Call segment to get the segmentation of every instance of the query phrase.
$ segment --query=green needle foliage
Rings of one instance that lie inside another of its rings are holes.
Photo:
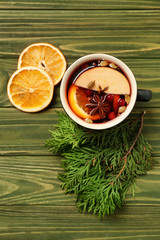
[[[113,214],[116,208],[121,208],[121,207],[125,200],[126,194],[129,188],[132,187],[134,195],[134,189],[135,181],[138,176],[146,174],[146,171],[152,166],[151,157],[151,147],[142,133],[144,113],[135,120],[129,120],[109,129],[101,131],[86,129],[78,125],[73,121],[64,113],[57,112],[59,118],[58,123],[53,131],[51,131],[51,138],[46,141],[47,148],[54,153],[63,156],[63,167],[65,171],[58,176],[63,182],[62,186],[66,193],[76,193],[77,205],[81,211],[89,211],[102,217],[108,214]]]

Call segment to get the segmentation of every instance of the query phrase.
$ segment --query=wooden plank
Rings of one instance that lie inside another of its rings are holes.
[[[61,187],[62,182],[59,180],[57,178],[59,172],[64,171],[61,167],[61,158],[57,156],[0,156],[0,206],[11,205],[40,205],[65,206],[72,206],[76,207],[76,200],[74,194],[65,194]],[[136,184],[135,195],[134,199],[131,191],[128,192],[126,200],[127,205],[132,205],[136,206],[141,204],[144,205],[149,205],[153,206],[158,205],[160,208],[160,193],[159,189],[160,179],[160,157],[153,157],[154,161],[156,162],[151,170],[147,172],[146,176],[141,176],[137,179]]]
[[[84,214],[79,214],[76,208],[71,207],[37,206],[0,206],[0,236],[1,240],[26,240],[30,239],[41,240],[47,239],[48,240],[57,240],[61,239],[66,240],[70,239],[77,240],[114,240],[121,239],[132,240],[136,239],[159,240],[160,236],[160,231],[159,227],[160,221],[159,219],[160,215],[160,209],[159,205],[152,206],[148,205],[139,205],[137,206],[127,206],[120,212],[114,215],[107,217],[102,221],[101,221],[95,216]]]
[[[75,195],[65,195],[60,186],[61,185],[61,181],[57,179],[58,172],[62,171],[61,167],[61,158],[57,156],[31,156],[29,157],[25,156],[21,156],[15,157],[9,156],[11,157],[0,157],[0,205],[25,204],[43,204],[64,205],[64,201],[66,205],[75,205]]]
[[[44,148],[45,140],[50,137],[49,129],[53,129],[53,127],[57,122],[57,116],[54,111],[54,109],[48,109],[40,113],[30,114],[22,112],[14,108],[1,108],[0,119],[0,155],[51,155],[48,150]],[[144,133],[147,138],[153,147],[153,155],[160,156],[160,141],[159,137],[160,127],[160,108],[145,108],[147,113],[145,117],[144,126]],[[134,118],[142,112],[142,109],[136,108],[130,116]]]
[[[107,216],[100,222],[97,216],[89,214],[80,214],[75,204],[75,199],[73,195],[64,195],[60,188],[60,182],[55,179],[57,173],[60,169],[60,163],[58,158],[47,157],[39,159],[39,157],[0,157],[0,187],[0,237],[2,240],[17,239],[32,239],[80,239],[89,240],[94,239],[98,240],[109,239],[140,239],[159,239],[160,235],[159,225],[160,223],[160,194],[159,190],[160,164],[160,158],[156,158],[159,162],[147,175],[138,179],[135,200],[128,195],[126,203],[122,209],[117,211],[115,215]]]
[[[159,26],[160,12],[159,10],[137,11],[99,11],[91,10],[86,13],[86,10],[72,11],[42,11],[33,11],[29,10],[13,11],[0,11],[0,57],[18,57],[19,53],[28,45],[35,42],[49,42],[60,48],[67,57],[79,57],[85,54],[99,52],[111,54],[121,58],[136,58],[159,59],[160,52],[159,45],[159,39],[160,35]]]
[[[152,101],[145,103],[136,103],[136,107],[160,107],[160,81],[159,77],[160,75],[159,60],[157,59],[149,60],[151,59],[122,59],[131,69],[134,74],[137,81],[138,88],[143,89],[148,89],[152,91],[153,92],[153,96]],[[17,64],[17,59],[10,59],[6,58],[8,59],[0,59],[0,82],[1,80],[0,89],[0,107],[13,107],[8,99],[6,88],[7,88],[7,83],[10,75],[16,70]],[[62,107],[59,95],[60,88],[59,90],[60,83],[59,85],[55,87],[54,97],[52,103],[50,104],[50,108],[58,107]],[[76,59],[77,58],[68,58],[68,66],[70,66]]]
[[[119,9],[160,9],[160,5],[158,0],[153,0],[147,1],[141,0],[137,1],[133,0],[128,1],[126,0],[119,0],[121,1],[116,0],[112,1],[113,0],[99,0],[101,1],[92,0],[92,2],[88,0],[84,1],[85,0],[80,0],[76,1],[70,0],[60,1],[62,0],[55,1],[51,0],[43,1],[41,0],[37,1],[28,0],[30,1],[22,0],[17,0],[15,1],[7,0],[5,1],[1,1],[0,4],[0,9],[50,9],[78,9],[76,10],[83,9],[87,9],[85,10],[94,9],[100,9],[105,10],[103,9],[109,10],[114,9],[112,10]]]

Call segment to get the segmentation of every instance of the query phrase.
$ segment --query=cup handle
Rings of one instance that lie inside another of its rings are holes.
[[[141,101],[146,102],[151,100],[152,98],[152,91],[148,90],[146,90],[138,89],[137,92],[137,101]]]

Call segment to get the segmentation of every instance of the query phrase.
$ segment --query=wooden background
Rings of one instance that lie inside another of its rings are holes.
[[[160,240],[160,105],[160,0],[154,0],[64,0],[49,0],[45,1],[39,0],[0,1],[0,240],[76,240],[115,240],[120,239],[131,240],[137,239]],[[6,93],[6,87],[9,76],[16,70],[18,57],[21,51],[28,45],[37,42],[47,42],[59,47],[66,57],[68,66],[76,59],[86,54],[93,53],[108,53],[120,58],[131,68],[137,80],[139,88],[153,90],[153,100],[148,103],[136,103],[132,116],[140,113],[144,108],[147,112],[144,125],[144,133],[153,147],[152,156],[158,162],[147,175],[138,179],[135,198],[128,192],[126,204],[122,210],[118,210],[115,215],[107,216],[101,222],[98,217],[90,214],[80,214],[76,206],[74,195],[65,195],[60,186],[61,182],[57,179],[57,175],[61,168],[61,157],[54,156],[44,148],[45,139],[50,136],[48,129],[52,129],[57,120],[54,110],[62,108],[59,96],[59,87],[57,85],[53,101],[45,111],[35,114],[23,113],[11,106]]]

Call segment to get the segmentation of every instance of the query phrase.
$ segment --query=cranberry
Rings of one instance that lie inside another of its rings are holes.
[[[123,99],[119,99],[118,103],[120,107],[121,106],[125,106],[125,100]]]
[[[114,95],[112,94],[108,94],[107,97],[106,97],[108,102],[112,102],[114,98]]]
[[[110,112],[108,115],[108,118],[111,120],[115,118],[116,116],[114,112]]]
[[[87,90],[86,88],[85,93],[87,96],[91,96],[93,91],[88,89]]]

